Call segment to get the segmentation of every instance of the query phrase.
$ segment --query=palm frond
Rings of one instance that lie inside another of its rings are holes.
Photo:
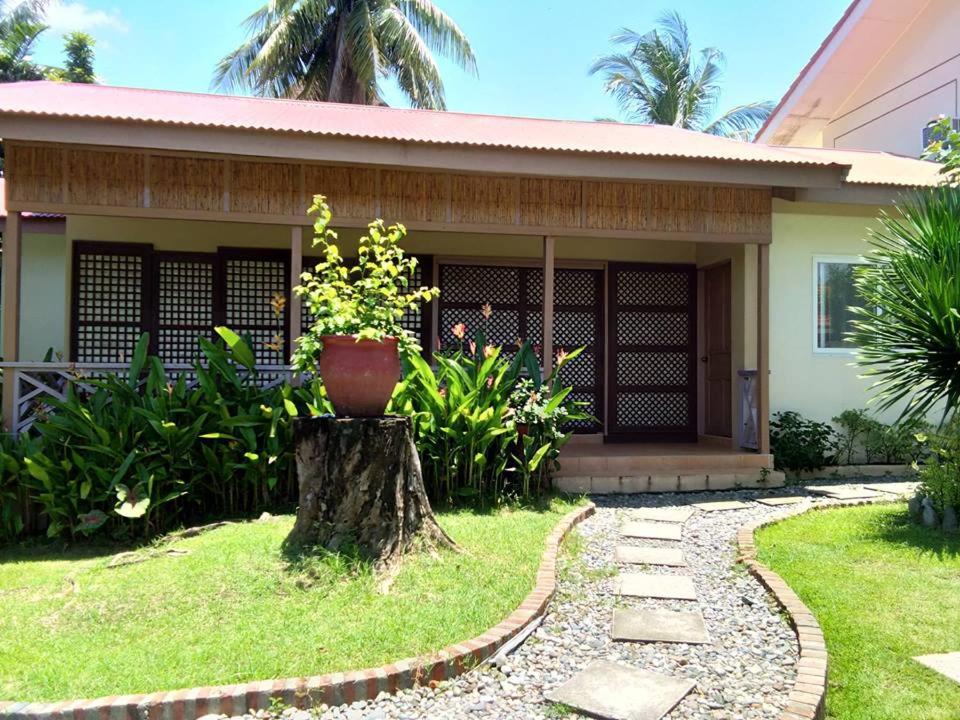
[[[763,123],[773,110],[774,105],[770,100],[735,106],[703,128],[703,132],[740,139],[749,139]]]

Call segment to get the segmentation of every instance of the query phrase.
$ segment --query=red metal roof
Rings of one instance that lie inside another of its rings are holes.
[[[779,148],[742,142],[668,126],[540,119],[285,100],[38,81],[0,85],[0,115],[14,115],[105,120],[226,129],[250,130],[415,143],[612,155],[822,166],[835,165],[831,160],[788,153]]]

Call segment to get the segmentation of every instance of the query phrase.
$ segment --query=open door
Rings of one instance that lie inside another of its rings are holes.
[[[703,269],[703,354],[700,359],[703,366],[703,431],[707,436],[732,437],[732,369],[731,294],[732,284],[730,263],[726,262]]]

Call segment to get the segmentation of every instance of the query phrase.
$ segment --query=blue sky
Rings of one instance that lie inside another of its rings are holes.
[[[600,79],[586,74],[593,60],[610,49],[609,36],[623,25],[641,32],[651,28],[662,10],[675,8],[687,19],[695,47],[717,46],[728,56],[722,108],[753,100],[778,99],[845,9],[848,0],[804,0],[801,13],[794,2],[759,0],[436,0],[460,25],[471,39],[478,59],[479,78],[471,76],[446,63],[442,63],[449,109],[460,111],[577,119],[617,116],[615,104],[602,91]],[[37,49],[36,60],[50,64],[61,62],[61,34],[72,29],[85,29],[98,39],[96,70],[103,83],[192,91],[208,91],[215,63],[243,39],[242,20],[265,0],[167,0],[161,3],[144,0],[55,0],[49,19],[52,27]],[[403,104],[398,93],[387,94],[393,104]]]

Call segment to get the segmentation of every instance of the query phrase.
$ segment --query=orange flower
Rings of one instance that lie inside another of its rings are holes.
[[[556,355],[556,364],[559,365],[564,363],[568,356],[568,353],[564,349],[560,349]]]
[[[280,317],[285,307],[287,301],[283,293],[278,292],[273,295],[270,304],[276,317]]]
[[[442,397],[446,397],[447,393],[447,389],[443,387],[442,387],[438,389],[438,394]]]
[[[492,314],[492,308],[489,302],[482,305],[481,310],[482,315],[485,319],[489,319]]]
[[[468,344],[469,349],[471,355],[476,355],[477,347],[475,341],[471,340],[470,340]]]
[[[489,358],[494,355],[496,348],[491,344],[486,344],[483,349],[483,354],[485,358]]]
[[[466,325],[461,322],[454,325],[451,331],[455,338],[462,341],[466,334]]]

